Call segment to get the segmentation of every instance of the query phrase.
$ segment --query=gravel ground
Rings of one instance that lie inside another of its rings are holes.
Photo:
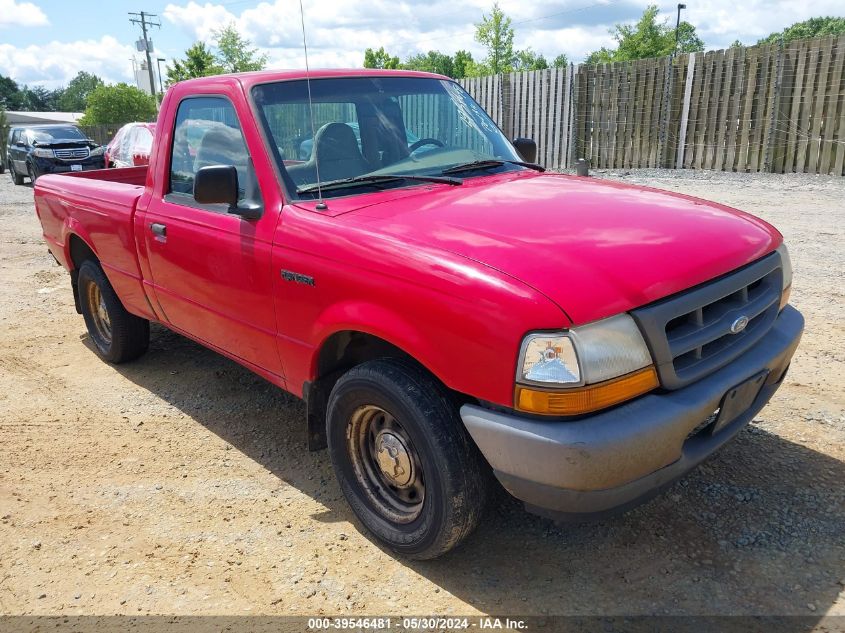
[[[654,501],[623,516],[603,523],[559,527],[523,512],[518,504],[503,497],[465,545],[440,561],[408,563],[380,549],[361,534],[336,485],[325,452],[311,454],[304,448],[303,406],[235,364],[161,328],[154,327],[150,353],[137,362],[116,368],[99,361],[90,349],[82,319],[74,312],[67,274],[48,257],[33,210],[31,188],[12,186],[7,176],[0,178],[0,315],[3,325],[0,347],[0,614],[479,614],[845,614],[845,361],[843,323],[845,239],[845,179],[798,175],[754,175],[646,170],[600,174],[718,200],[764,217],[785,232],[796,270],[792,301],[807,317],[806,334],[783,388],[751,426],[709,462]]]

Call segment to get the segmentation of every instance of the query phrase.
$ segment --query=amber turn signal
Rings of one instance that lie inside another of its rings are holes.
[[[520,411],[546,415],[576,415],[588,413],[611,406],[643,394],[659,386],[659,382],[655,368],[650,366],[617,378],[599,383],[577,388],[554,390],[541,390],[520,385],[515,386],[515,408]]]

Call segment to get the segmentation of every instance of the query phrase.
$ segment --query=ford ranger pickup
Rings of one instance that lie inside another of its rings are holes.
[[[43,176],[35,183],[35,206],[50,253],[69,271],[73,295],[97,354],[110,364],[135,360],[148,349],[150,322],[157,322],[236,361],[307,403],[304,425],[310,449],[328,448],[340,488],[363,526],[380,542],[406,557],[431,558],[447,552],[473,531],[496,480],[531,511],[564,521],[600,517],[641,503],[695,467],[734,437],[761,409],[781,385],[803,330],[803,317],[788,303],[793,271],[781,234],[766,222],[723,205],[654,189],[547,172],[534,163],[537,147],[529,138],[510,141],[460,85],[443,76],[409,71],[329,70],[257,72],[195,79],[171,86],[162,104],[148,166]]]

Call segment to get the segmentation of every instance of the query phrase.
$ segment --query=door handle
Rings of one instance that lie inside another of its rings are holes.
[[[152,232],[157,238],[166,239],[166,225],[159,223],[151,223],[150,226]]]

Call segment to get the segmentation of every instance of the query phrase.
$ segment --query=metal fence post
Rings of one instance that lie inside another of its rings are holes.
[[[784,45],[783,38],[781,35],[779,42],[776,65],[776,76],[773,94],[773,99],[768,128],[767,139],[765,150],[763,172],[769,172],[773,171],[772,158],[772,146],[776,131],[775,125],[780,113],[780,96],[782,84],[783,61]]]
[[[686,145],[686,138],[688,126],[688,120],[695,64],[696,52],[689,55],[684,92],[680,126],[676,159],[676,169],[683,169]]]
[[[663,96],[660,113],[658,142],[657,161],[657,167],[661,168],[665,165],[666,138],[668,131],[668,124],[670,104],[671,86],[673,71],[674,52],[669,58],[663,86]]]

